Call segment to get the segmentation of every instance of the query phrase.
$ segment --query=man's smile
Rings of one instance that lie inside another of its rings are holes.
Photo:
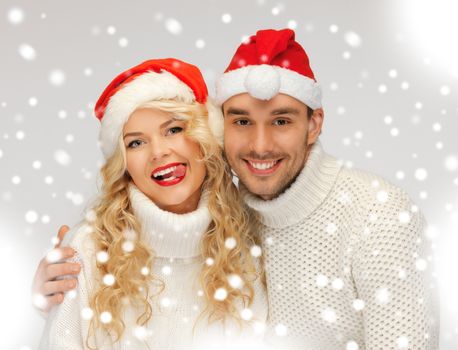
[[[265,176],[270,175],[276,171],[280,166],[283,159],[271,160],[267,160],[262,161],[256,160],[251,160],[243,159],[246,164],[249,171],[255,175],[261,176]]]

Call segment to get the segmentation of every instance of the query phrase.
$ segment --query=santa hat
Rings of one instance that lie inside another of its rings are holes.
[[[216,100],[220,105],[233,96],[243,93],[248,93],[255,98],[268,101],[279,93],[286,94],[297,99],[313,109],[321,108],[321,89],[315,78],[305,51],[295,40],[295,32],[289,29],[277,30],[268,29],[259,31],[239,46],[227,69],[217,82],[216,89]]]
[[[220,108],[215,107],[212,102],[208,100],[208,91],[200,70],[194,65],[172,58],[148,60],[118,75],[105,89],[95,105],[95,114],[101,122],[100,138],[102,151],[106,159],[113,155],[118,143],[124,125],[130,116],[140,105],[153,100],[176,100],[186,103],[198,102],[206,107],[208,112],[208,120],[210,128],[218,140],[222,143],[223,119]]]

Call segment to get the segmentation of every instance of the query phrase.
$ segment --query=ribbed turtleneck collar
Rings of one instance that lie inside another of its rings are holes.
[[[259,213],[262,223],[270,227],[285,227],[293,225],[310,215],[323,201],[331,189],[335,182],[341,166],[336,159],[326,154],[318,140],[313,146],[304,167],[296,179],[288,189],[277,198],[270,200],[265,200],[253,195],[240,183],[240,189],[247,205]]]
[[[129,195],[134,213],[141,223],[144,240],[150,244],[158,257],[177,258],[188,258],[195,257],[200,255],[200,243],[203,235],[206,231],[211,221],[211,217],[207,206],[208,200],[207,195],[202,195],[198,207],[195,211],[184,214],[177,214],[162,210],[145,195],[132,183],[129,187]]]

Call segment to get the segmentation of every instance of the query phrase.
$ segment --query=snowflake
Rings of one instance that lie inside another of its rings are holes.
[[[23,22],[25,15],[24,17],[24,13],[22,9],[17,7],[14,7],[8,11],[8,19],[11,24],[16,25],[20,24]]]
[[[66,78],[65,73],[61,70],[57,69],[52,71],[51,72],[49,75],[49,82],[54,86],[59,87],[57,86],[62,86],[65,82]]]
[[[288,332],[288,330],[286,326],[280,323],[275,326],[275,333],[279,336],[286,336]]]
[[[355,310],[356,311],[361,311],[363,310],[365,306],[365,302],[361,299],[356,299],[352,301],[352,306]]]
[[[241,289],[243,287],[244,283],[240,276],[236,274],[230,274],[228,277],[228,281],[230,286],[233,288],[237,289]]]
[[[345,33],[344,37],[345,41],[350,47],[355,48],[360,47],[362,43],[362,39],[361,38],[357,33],[352,31],[349,31]]]
[[[223,23],[227,24],[231,22],[232,20],[232,16],[228,13],[224,13],[226,14],[223,14],[221,19]]]
[[[28,61],[32,61],[35,60],[37,55],[36,51],[31,45],[27,44],[21,44],[18,49],[18,51],[21,57],[26,60]]]
[[[112,286],[115,282],[115,278],[114,275],[110,274],[105,274],[107,275],[104,275],[103,279],[103,283],[108,286]]]
[[[415,172],[415,178],[419,181],[423,181],[428,177],[428,173],[427,173],[426,169],[422,168],[417,168]]]
[[[352,341],[348,341],[346,345],[346,350],[358,350],[359,348],[358,344],[355,341],[351,340]]]
[[[289,20],[287,24],[287,27],[290,29],[294,30],[296,29],[298,25],[297,21],[293,20]]]
[[[396,339],[396,343],[398,348],[400,349],[404,349],[408,348],[409,344],[409,339],[405,336],[400,336],[400,337]]]
[[[334,34],[338,32],[339,31],[339,27],[337,25],[334,24],[330,25],[329,30],[329,31]]]
[[[326,321],[330,323],[335,323],[337,319],[337,316],[334,310],[330,308],[326,308],[322,311],[321,316],[325,321]]]
[[[172,272],[172,268],[170,266],[166,265],[164,266],[163,266],[161,270],[164,275],[170,275]]]
[[[225,247],[228,249],[234,249],[236,247],[237,243],[236,239],[234,237],[230,237],[225,240]]]
[[[97,251],[96,257],[97,261],[102,264],[106,263],[108,261],[109,257],[108,253],[105,251],[99,251],[98,253]]]
[[[376,302],[380,305],[385,305],[389,303],[391,299],[391,295],[390,291],[386,288],[382,287],[377,290],[375,294]]]
[[[100,321],[105,324],[107,324],[111,322],[112,320],[112,314],[110,312],[106,311],[105,311],[100,314]]]
[[[253,314],[252,310],[248,308],[244,308],[241,312],[240,314],[242,318],[243,319],[247,321],[252,319],[253,315]]]
[[[334,223],[328,223],[325,229],[325,231],[329,234],[334,234],[337,230],[337,225]]]
[[[129,253],[133,251],[135,247],[135,243],[133,241],[129,240],[125,240],[122,245],[122,249],[125,253]]]
[[[344,283],[342,279],[338,278],[337,278],[332,281],[332,288],[336,289],[334,290],[339,290],[343,289],[344,285]]]
[[[68,166],[71,162],[71,156],[64,150],[63,150],[59,149],[61,150],[56,150],[54,153],[54,157],[55,161],[61,165],[66,166]]]
[[[167,20],[166,18],[165,25],[166,29],[172,34],[177,35],[181,34],[183,28],[180,22],[177,20],[173,18],[168,18]]]
[[[328,277],[324,275],[321,274],[316,276],[316,285],[321,288],[326,286],[328,283]]]
[[[405,224],[409,223],[411,218],[410,213],[406,211],[401,211],[398,216],[400,223]]]
[[[222,287],[217,289],[216,290],[214,294],[214,298],[217,300],[222,301],[226,299],[228,295],[228,293],[226,289]]]

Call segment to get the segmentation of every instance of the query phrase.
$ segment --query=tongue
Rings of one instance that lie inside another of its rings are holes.
[[[167,174],[163,176],[164,180],[165,178],[176,177],[181,177],[185,175],[186,170],[186,166],[181,164],[181,165],[176,166],[176,168],[174,171]]]

